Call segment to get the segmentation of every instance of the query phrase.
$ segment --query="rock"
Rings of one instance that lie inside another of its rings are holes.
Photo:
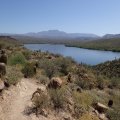
[[[3,81],[0,79],[0,91],[2,91],[3,90],[5,86]]]
[[[36,66],[33,66],[34,71],[35,75],[37,70]]]
[[[81,93],[82,92],[82,88],[81,87],[77,87],[76,90],[77,92]]]
[[[110,107],[112,107],[113,103],[113,100],[109,100],[108,105]]]
[[[59,77],[53,77],[48,85],[49,88],[54,88],[55,89],[61,87],[63,82],[62,81]]]
[[[95,103],[94,106],[96,110],[100,113],[102,113],[106,112],[109,108],[106,106],[100,103]]]
[[[71,117],[70,116],[66,116],[65,115],[64,120],[71,120]]]
[[[7,86],[7,88],[11,86],[10,85],[7,80],[4,80],[4,84],[6,88]]]
[[[35,100],[38,96],[39,97],[44,94],[45,95],[47,96],[48,94],[45,86],[42,86],[38,88],[37,89],[32,95],[31,101],[32,100],[33,102],[35,97]]]
[[[105,115],[106,114],[99,114],[99,116],[98,117],[102,120],[107,120],[107,119]]]
[[[7,56],[5,52],[5,50],[1,50],[0,61],[2,63],[8,64],[7,63]]]
[[[6,74],[6,67],[5,63],[0,63],[0,74],[1,76]]]
[[[3,63],[7,64],[7,55],[6,54],[2,54],[0,57],[0,62]]]
[[[67,75],[68,79],[67,82],[71,82],[70,83],[72,82],[71,77],[72,77],[70,73]]]

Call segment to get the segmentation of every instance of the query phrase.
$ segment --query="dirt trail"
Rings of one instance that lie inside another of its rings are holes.
[[[37,87],[41,87],[34,82],[34,81],[27,79],[22,79],[20,83],[16,86],[11,87],[9,90],[6,90],[3,96],[3,100],[0,104],[0,120],[31,120],[30,116],[25,115],[24,113],[25,107],[29,105],[31,103],[30,100],[33,93],[37,88]]]

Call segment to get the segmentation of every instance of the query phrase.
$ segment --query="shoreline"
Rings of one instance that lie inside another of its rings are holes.
[[[64,44],[60,43],[23,43],[23,45],[26,44],[45,44],[58,45],[64,45],[66,47],[70,47],[81,48],[85,49],[92,50],[104,51],[113,52],[120,53],[120,50],[114,50],[110,49],[112,50],[107,49],[93,48],[85,47],[73,45]]]

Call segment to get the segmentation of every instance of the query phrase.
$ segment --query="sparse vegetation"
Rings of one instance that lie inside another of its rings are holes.
[[[38,91],[36,95],[32,101],[33,104],[36,109],[37,114],[41,114],[41,112],[45,112],[45,110],[51,111],[54,113],[59,111],[63,111],[66,113],[68,112],[74,119],[85,120],[83,119],[94,120],[99,120],[96,114],[93,115],[93,111],[91,111],[91,108],[96,110],[93,105],[93,103],[97,103],[98,102],[103,104],[108,107],[108,101],[111,100],[113,101],[113,104],[108,110],[105,114],[110,120],[119,120],[120,116],[120,103],[119,105],[120,97],[120,90],[119,92],[120,86],[120,60],[109,61],[92,67],[86,65],[80,64],[78,64],[68,57],[66,58],[59,55],[50,54],[49,52],[34,51],[34,52],[29,51],[20,47],[7,48],[5,47],[6,52],[9,56],[8,59],[8,63],[6,66],[7,73],[2,79],[10,85],[16,85],[23,77],[30,77],[34,79],[32,82],[38,83],[39,87],[44,88],[40,92],[40,94]],[[49,86],[50,81],[52,87],[49,87]],[[51,82],[53,80],[52,78],[54,77],[54,82]],[[25,91],[27,89],[24,85]],[[37,89],[40,90],[39,88]]]
[[[31,77],[35,75],[36,73],[36,68],[33,63],[29,63],[29,62],[25,64],[22,70],[22,72],[24,75],[24,77]]]
[[[65,91],[62,87],[61,89],[50,89],[49,91],[51,100],[55,109],[57,109],[64,108],[66,100],[65,95]]]
[[[21,52],[17,52],[13,54],[9,57],[8,62],[9,65],[15,65],[19,64],[24,65],[26,61],[26,60],[24,56]]]
[[[14,85],[18,83],[21,79],[23,76],[23,74],[21,72],[21,67],[19,66],[8,66],[7,68],[7,72],[6,77],[7,75],[7,81],[9,85]]]

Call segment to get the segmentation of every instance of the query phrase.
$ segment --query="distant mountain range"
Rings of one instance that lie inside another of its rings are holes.
[[[88,39],[86,40],[93,39],[91,40],[100,38],[100,36],[94,34],[82,33],[67,33],[62,31],[56,30],[49,30],[47,31],[43,31],[36,33],[32,32],[23,34],[14,34],[4,33],[0,33],[0,35],[16,36],[24,36],[29,37],[40,38],[44,38],[59,39],[79,39],[84,40]]]
[[[14,34],[4,33],[0,33],[0,35],[5,35],[17,37],[19,36],[20,38],[20,36],[23,37],[33,37],[39,39],[37,38],[50,39],[64,39],[68,40],[70,39],[85,40],[94,40],[103,39],[116,38],[120,38],[120,34],[107,34],[103,36],[99,36],[95,34],[85,33],[67,33],[63,31],[55,30],[47,30],[49,31],[45,31],[37,32],[38,33],[33,32],[22,34]]]
[[[113,38],[120,38],[120,34],[107,34],[102,37],[108,39]]]
[[[57,37],[62,38],[86,38],[89,39],[87,38],[95,39],[100,37],[94,34],[82,33],[67,33],[62,31],[56,30],[47,30],[49,31],[44,31],[36,33],[28,33],[23,35],[25,35],[33,37],[42,38],[59,38]]]

